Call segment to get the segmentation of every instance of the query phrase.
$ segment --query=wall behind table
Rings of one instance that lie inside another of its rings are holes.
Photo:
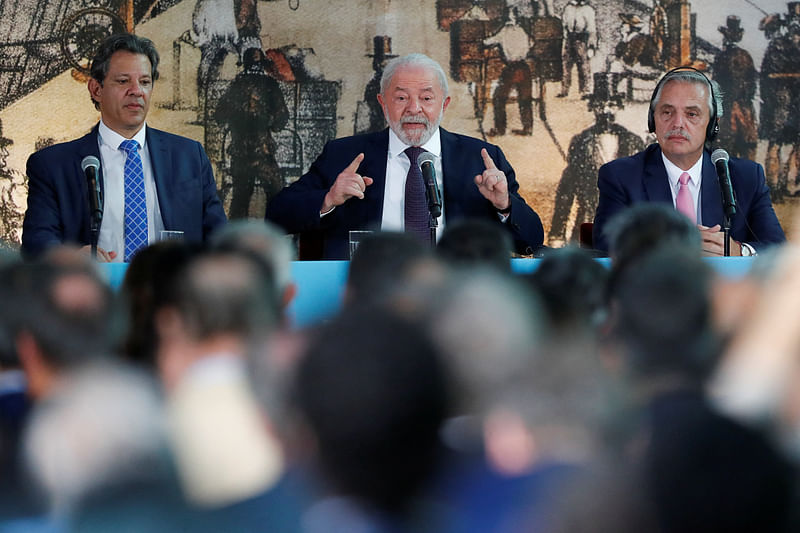
[[[450,74],[452,102],[442,124],[451,130],[483,138],[492,127],[494,112],[491,97],[502,67],[499,50],[483,46],[480,40],[501,28],[506,2],[520,13],[519,21],[527,30],[548,3],[552,14],[560,18],[568,0],[330,0],[120,0],[23,0],[0,3],[0,179],[0,236],[17,241],[26,199],[25,160],[38,147],[75,138],[87,132],[99,118],[87,95],[85,76],[69,62],[82,63],[80,43],[91,42],[92,28],[131,25],[136,33],[153,39],[162,55],[161,79],[157,82],[148,124],[203,141],[212,160],[223,197],[229,203],[234,177],[232,162],[241,156],[231,144],[231,126],[226,118],[215,114],[216,105],[240,70],[236,53],[221,53],[222,61],[206,80],[209,96],[205,110],[198,105],[197,71],[202,55],[198,37],[189,32],[204,11],[216,22],[232,19],[234,5],[240,6],[237,46],[261,46],[273,60],[271,75],[278,79],[290,117],[289,123],[269,139],[262,130],[252,133],[263,141],[254,153],[274,153],[283,184],[293,181],[309,165],[326,140],[369,127],[370,97],[365,100],[365,88],[373,74],[376,36],[388,36],[380,50],[396,55],[422,50],[441,63]],[[561,87],[557,56],[532,58],[532,66],[548,64],[547,81],[533,83],[534,115],[532,136],[516,136],[510,131],[521,126],[514,93],[507,103],[508,134],[487,139],[501,146],[516,169],[523,194],[542,217],[546,231],[551,228],[558,184],[562,177],[571,140],[595,122],[578,89],[576,70],[568,97],[556,98]],[[711,65],[723,42],[718,27],[725,26],[727,15],[739,16],[744,33],[740,46],[749,52],[759,69],[768,43],[758,24],[769,13],[779,14],[778,20],[788,21],[786,1],[712,0],[703,1],[663,0],[665,6],[682,4],[693,32],[685,43],[695,64]],[[598,21],[599,47],[590,61],[592,72],[605,71],[621,38],[619,13],[637,14],[647,32],[654,0],[592,0]],[[616,114],[616,121],[646,142],[647,99],[654,80],[639,79]],[[579,212],[577,203],[566,205],[567,225],[551,236],[551,246],[569,238]],[[796,138],[782,147],[781,165],[793,190],[799,168],[788,157]],[[250,200],[249,216],[261,217],[269,187],[257,187]],[[775,204],[785,227],[798,199],[788,195]],[[597,176],[585,170],[568,178],[591,189]],[[263,156],[237,162],[252,165],[254,175],[264,175]],[[528,43],[541,54],[553,53],[544,38]],[[765,163],[767,140],[759,139],[755,160]],[[628,69],[647,78],[653,70],[634,65]],[[759,114],[760,94],[755,94],[755,111]],[[248,16],[245,10],[254,4],[256,9]]]

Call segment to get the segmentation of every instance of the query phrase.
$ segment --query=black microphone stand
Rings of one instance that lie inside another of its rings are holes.
[[[730,256],[730,239],[731,217],[727,214],[723,214],[723,256],[728,257]]]
[[[430,239],[431,247],[434,248],[436,247],[436,239],[438,224],[438,215],[434,215],[434,212],[439,210],[434,206],[430,206],[429,229],[430,227]]]
[[[100,209],[95,209],[90,214],[90,234],[91,258],[96,260],[97,256],[97,246],[99,238],[99,233],[103,216],[103,211]]]

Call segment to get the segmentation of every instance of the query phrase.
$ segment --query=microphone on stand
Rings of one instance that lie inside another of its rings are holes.
[[[92,221],[98,223],[102,220],[103,212],[103,207],[99,180],[97,179],[100,165],[99,159],[94,156],[90,155],[83,158],[81,162],[81,167],[86,177],[90,211],[90,217]]]
[[[718,178],[721,194],[724,214],[729,218],[736,214],[737,208],[732,185],[728,166],[729,156],[727,152],[723,149],[719,148],[712,152],[711,159],[715,166]]]
[[[417,158],[417,163],[420,168],[424,181],[429,210],[433,218],[438,218],[441,214],[442,206],[441,195],[436,178],[436,174],[434,165],[435,157],[432,153],[425,151]]]

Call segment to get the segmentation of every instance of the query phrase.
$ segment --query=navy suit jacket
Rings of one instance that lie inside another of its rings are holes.
[[[321,230],[323,234],[323,259],[349,259],[348,234],[350,230],[379,229],[381,225],[389,143],[389,128],[383,131],[339,139],[328,142],[319,156],[305,175],[284,189],[269,202],[266,211],[266,218],[282,227],[290,234]],[[499,147],[474,138],[451,133],[440,128],[442,155],[444,213],[448,223],[465,218],[485,218],[501,224],[494,206],[481,195],[473,178],[485,170],[480,151],[485,147],[499,169],[503,171],[507,178],[512,207],[511,213],[504,225],[513,236],[516,250],[521,253],[532,253],[542,246],[543,230],[540,218],[525,202],[518,192],[519,186],[512,168]],[[362,152],[366,155],[356,172],[375,180],[366,190],[364,200],[352,198],[324,217],[320,217],[320,210],[325,196],[339,174]]]
[[[652,144],[643,151],[629,157],[621,158],[603,165],[599,170],[598,177],[599,200],[593,225],[593,247],[599,250],[608,251],[608,241],[604,231],[607,222],[617,213],[626,207],[641,202],[660,202],[673,205],[667,173],[658,144]],[[730,158],[729,165],[731,179],[737,204],[737,213],[732,217],[730,234],[732,239],[750,244],[757,250],[765,245],[784,242],[785,236],[772,206],[762,166],[749,160]],[[723,212],[720,188],[715,168],[708,153],[704,150],[700,196],[701,206],[701,223],[707,227],[723,223]]]
[[[92,155],[100,159],[97,125],[90,133],[78,139],[46,148],[32,154],[27,161],[27,173],[29,181],[28,204],[23,224],[22,251],[27,257],[34,257],[50,247],[63,243],[90,245],[90,224],[87,182],[80,163],[85,156]],[[201,242],[217,227],[227,222],[218,194],[210,163],[200,143],[190,139],[147,127],[147,143],[156,187],[159,205],[165,229],[183,231],[186,242]],[[101,167],[100,172],[101,191],[104,191]]]

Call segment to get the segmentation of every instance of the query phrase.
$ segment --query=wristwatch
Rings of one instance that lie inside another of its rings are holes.
[[[756,250],[750,245],[747,243],[741,242],[743,243],[739,243],[741,247],[741,256],[745,257],[749,257],[756,256],[757,254]]]

